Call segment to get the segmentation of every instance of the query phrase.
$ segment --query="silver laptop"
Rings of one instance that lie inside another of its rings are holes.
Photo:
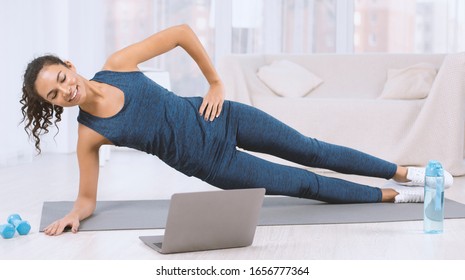
[[[185,252],[242,247],[248,246],[252,244],[266,189],[246,189],[213,191],[189,193],[177,193],[172,196],[165,229],[164,236],[142,236],[138,237],[147,245],[162,254]]]

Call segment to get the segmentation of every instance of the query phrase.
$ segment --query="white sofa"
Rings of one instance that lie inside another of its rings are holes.
[[[308,136],[332,143],[354,148],[402,165],[411,165],[424,166],[430,158],[438,160],[455,176],[465,175],[464,148],[465,122],[465,53],[452,54],[303,54],[299,55],[283,54],[272,55],[260,54],[232,55],[223,57],[219,64],[218,69],[226,87],[226,98],[254,106],[270,114]],[[262,66],[269,65],[276,60],[287,60],[302,66],[323,80],[322,84],[303,97],[280,97],[257,77],[257,72]],[[388,70],[408,67],[420,63],[431,63],[438,69],[427,98],[419,99],[382,99],[380,96],[386,83]]]

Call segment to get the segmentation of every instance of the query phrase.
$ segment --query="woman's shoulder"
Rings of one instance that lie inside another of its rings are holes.
[[[102,68],[102,70],[118,72],[129,72],[140,71],[137,65],[132,65],[134,64],[129,62],[125,59],[124,59],[120,52],[117,52],[108,57]]]
[[[130,70],[118,69],[106,69],[104,68],[95,73],[93,77],[89,80],[94,81],[119,87],[125,85],[126,83],[128,78],[133,79],[137,74],[142,73],[139,69]]]
[[[108,144],[112,144],[109,140],[102,135],[87,126],[80,123],[78,126],[78,146],[85,147],[99,147],[102,145]]]

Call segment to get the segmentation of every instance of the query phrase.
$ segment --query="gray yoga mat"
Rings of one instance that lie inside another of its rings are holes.
[[[387,203],[353,204],[328,204],[312,200],[287,197],[265,197],[259,220],[259,225],[294,225],[317,224],[360,223],[389,222],[423,220],[423,203],[405,203],[401,204]],[[96,209],[91,217],[81,222],[80,231],[139,229],[161,229],[165,227],[169,204],[169,200],[139,200],[135,201],[98,201]],[[59,201],[55,202],[44,202],[40,226],[40,232],[49,224],[69,212],[73,205],[72,201]],[[465,205],[452,200],[446,199],[445,204],[445,218],[449,219],[458,218],[465,218]]]

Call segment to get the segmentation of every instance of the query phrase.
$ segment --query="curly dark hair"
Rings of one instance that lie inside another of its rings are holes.
[[[36,80],[39,73],[45,66],[59,64],[67,66],[61,59],[53,55],[46,55],[36,58],[29,63],[25,71],[24,76],[22,90],[23,93],[20,102],[22,105],[22,109],[21,107],[23,117],[21,123],[25,122],[25,130],[29,137],[35,141],[35,147],[39,155],[41,153],[40,144],[40,136],[49,132],[48,128],[52,123],[52,119],[55,117],[53,124],[58,128],[57,124],[61,119],[61,115],[63,111],[63,107],[54,105],[48,102],[38,94],[35,85]]]

